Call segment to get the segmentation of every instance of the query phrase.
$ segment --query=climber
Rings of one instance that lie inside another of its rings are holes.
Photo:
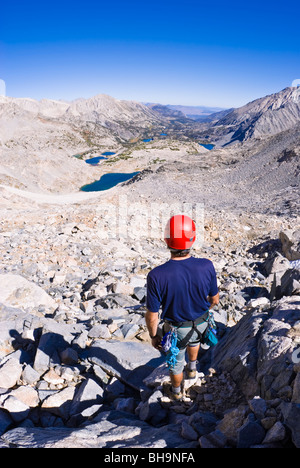
[[[208,328],[208,319],[211,314],[210,309],[219,303],[219,297],[216,274],[213,264],[210,260],[202,258],[195,258],[190,254],[190,250],[196,238],[196,227],[194,222],[189,216],[179,214],[174,216],[168,221],[165,232],[165,241],[171,253],[171,259],[150,271],[147,277],[147,310],[145,318],[148,331],[154,347],[161,350],[162,346],[162,337],[159,331],[159,309],[162,308],[161,318],[163,322],[163,336],[170,330],[175,330],[177,337],[177,354],[174,365],[170,366],[171,390],[170,394],[173,399],[178,400],[182,399],[182,390],[183,374],[185,363],[185,354],[187,350],[188,362],[185,372],[188,379],[194,378],[197,374],[196,366],[198,354],[200,347],[200,340]]]

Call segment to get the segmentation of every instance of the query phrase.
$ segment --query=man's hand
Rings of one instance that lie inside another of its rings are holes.
[[[145,317],[146,323],[147,328],[152,342],[152,346],[157,349],[160,349],[161,338],[157,336],[158,320],[158,313],[147,310]]]
[[[156,336],[155,337],[151,339],[152,346],[156,349],[161,350],[161,337],[157,336]]]
[[[210,309],[219,304],[219,293],[216,294],[218,295],[212,296],[208,296],[208,300],[211,305],[210,304]]]

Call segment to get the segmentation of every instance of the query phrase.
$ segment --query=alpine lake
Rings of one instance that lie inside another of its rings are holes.
[[[80,188],[81,191],[88,192],[102,191],[107,190],[113,187],[122,182],[124,182],[130,179],[140,172],[134,172],[132,173],[109,173],[102,175],[100,179],[93,182],[93,183],[85,185]],[[91,158],[85,160],[86,163],[93,166],[97,166],[101,161],[108,159],[108,156],[112,156],[116,154],[116,153],[108,151],[103,153],[99,156]],[[75,157],[82,159],[82,155],[75,155]]]
[[[107,173],[102,175],[100,179],[90,184],[85,185],[80,188],[81,191],[87,192],[104,191],[109,189],[115,186],[132,178],[140,172],[133,172],[131,173]],[[94,166],[98,165],[102,160],[107,160],[108,156],[112,156],[116,154],[116,153],[108,151],[104,152],[99,156],[84,160],[86,163]],[[198,143],[202,146],[209,150],[213,149],[215,145],[207,143]],[[143,142],[149,142],[153,140],[153,138],[148,138],[143,140]],[[81,158],[81,155],[74,155],[78,158]],[[161,134],[162,136],[166,136],[166,134]]]

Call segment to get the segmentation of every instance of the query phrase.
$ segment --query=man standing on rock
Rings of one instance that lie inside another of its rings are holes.
[[[147,276],[147,312],[145,317],[152,344],[156,349],[161,349],[161,337],[158,333],[159,316],[158,311],[162,307],[161,318],[164,322],[163,333],[167,333],[170,328],[177,331],[177,345],[179,349],[174,367],[170,367],[170,375],[172,387],[171,395],[176,401],[182,398],[181,386],[183,381],[183,374],[185,363],[185,354],[187,350],[188,362],[186,373],[188,378],[194,378],[197,374],[196,367],[201,338],[208,326],[209,309],[219,303],[219,297],[216,274],[213,264],[209,259],[191,257],[190,250],[196,238],[196,229],[194,221],[190,217],[183,215],[175,215],[168,222],[165,233],[165,241],[171,253],[171,259],[165,263],[155,268]]]

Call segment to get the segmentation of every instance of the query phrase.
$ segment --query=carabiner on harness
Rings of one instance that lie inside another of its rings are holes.
[[[161,343],[162,349],[166,356],[166,361],[169,368],[174,368],[175,365],[177,361],[177,356],[179,352],[179,348],[177,346],[177,332],[176,328],[172,327],[171,330],[166,333],[163,338]]]
[[[210,347],[217,345],[218,341],[217,334],[217,329],[212,311],[209,311],[209,314],[207,322],[208,322],[208,326],[203,336],[203,340],[202,342]]]

